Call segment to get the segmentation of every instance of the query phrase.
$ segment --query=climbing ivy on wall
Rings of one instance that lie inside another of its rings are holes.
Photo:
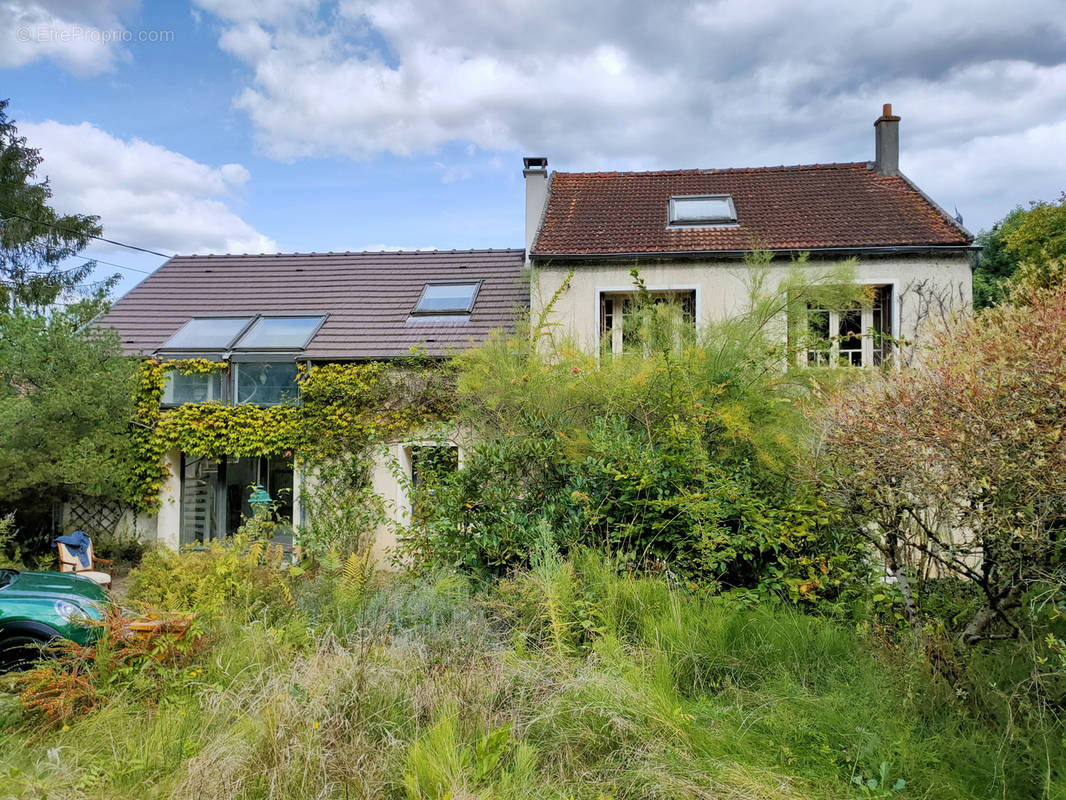
[[[160,489],[168,474],[162,458],[167,451],[177,449],[187,454],[216,458],[225,455],[244,457],[294,454],[307,465],[346,454],[357,454],[368,458],[372,443],[393,438],[449,418],[454,408],[454,370],[451,364],[414,357],[398,363],[370,362],[336,363],[300,368],[298,379],[301,389],[301,404],[263,407],[248,404],[190,403],[166,409],[161,406],[167,375],[172,369],[184,374],[204,374],[227,370],[229,364],[202,359],[145,361],[141,368],[137,394],[137,416],[133,436],[139,456],[130,501],[135,507],[152,513],[158,509]]]

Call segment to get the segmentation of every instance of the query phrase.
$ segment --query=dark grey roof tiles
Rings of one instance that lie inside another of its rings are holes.
[[[99,323],[118,330],[126,353],[151,354],[192,317],[242,313],[324,313],[330,315],[301,356],[309,359],[332,360],[404,357],[415,347],[430,356],[443,356],[483,341],[492,329],[512,327],[516,313],[528,309],[529,288],[522,275],[524,256],[523,250],[475,250],[467,251],[416,251],[406,252],[180,256],[171,259],[115,304]],[[408,324],[408,319],[427,281],[482,280],[470,318],[458,324],[433,322]]]

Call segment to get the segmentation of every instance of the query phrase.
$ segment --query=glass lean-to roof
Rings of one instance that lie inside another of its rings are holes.
[[[253,316],[223,317],[195,318],[190,320],[164,343],[161,349],[168,350],[203,350],[210,351],[227,349],[230,345],[247,327],[252,320]]]
[[[257,315],[234,317],[200,317],[191,319],[164,343],[160,351],[197,351],[218,352],[236,349],[245,350],[301,350],[306,347],[324,320],[325,315],[290,315],[268,316]]]
[[[682,226],[695,225],[711,225],[732,224],[738,220],[731,195],[704,195],[702,196],[674,196],[669,199],[669,224]]]
[[[235,349],[250,350],[301,350],[305,348],[323,320],[324,316],[271,316],[259,318],[251,327],[233,346]]]
[[[480,285],[480,281],[466,281],[464,282],[434,283],[426,284],[412,314],[455,314],[470,313]]]

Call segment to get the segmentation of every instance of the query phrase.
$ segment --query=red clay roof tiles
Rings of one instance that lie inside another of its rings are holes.
[[[324,253],[264,255],[184,256],[172,258],[118,301],[99,323],[118,329],[126,353],[152,354],[191,317],[248,313],[320,313],[330,315],[300,357],[317,360],[391,358],[407,356],[414,345],[430,356],[441,356],[483,341],[492,329],[512,327],[515,313],[529,307],[528,283],[522,279],[523,250],[473,250],[364,253]],[[463,322],[408,324],[408,317],[427,281],[483,280],[470,316]]]
[[[535,256],[679,253],[750,250],[754,248],[777,250],[903,246],[967,246],[973,237],[902,176],[881,176],[865,162],[787,167],[623,173],[556,173],[552,174],[545,216],[533,251]],[[732,227],[669,228],[666,211],[670,196],[728,194],[734,198],[738,224]]]

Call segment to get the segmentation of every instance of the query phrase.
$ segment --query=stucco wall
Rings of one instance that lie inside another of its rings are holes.
[[[156,518],[156,542],[176,550],[180,543],[181,497],[181,453],[177,449],[165,453],[164,462],[168,475],[163,482],[160,495],[160,506]]]
[[[397,527],[409,524],[411,507],[410,495],[412,474],[411,447],[451,444],[457,448],[458,464],[462,465],[464,454],[464,443],[469,437],[456,430],[446,437],[416,435],[392,442],[381,448],[375,455],[372,473],[372,485],[375,492],[383,499],[392,524],[381,525],[377,529],[372,550],[373,559],[382,567],[391,566],[397,543]]]
[[[971,260],[967,254],[954,255],[881,258],[860,261],[855,271],[856,281],[861,284],[893,285],[894,333],[908,339],[916,339],[926,323],[970,307],[972,300]],[[555,335],[568,335],[580,348],[591,351],[596,348],[599,336],[599,292],[633,290],[632,262],[619,261],[603,265],[537,265],[533,271],[531,289],[531,310],[535,321],[573,270],[569,288],[559,295],[549,319]],[[743,310],[750,292],[751,274],[747,266],[737,261],[686,261],[640,264],[640,274],[649,289],[692,289],[696,290],[697,324],[725,318]],[[772,288],[788,275],[792,265],[783,260],[767,269],[766,289]],[[803,269],[824,271],[832,262],[811,260]]]

